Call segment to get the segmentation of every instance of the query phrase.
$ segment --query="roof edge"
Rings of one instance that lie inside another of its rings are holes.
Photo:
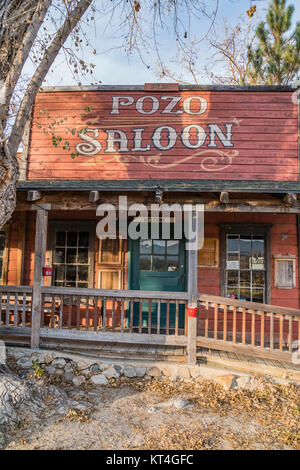
[[[176,93],[176,91],[171,91],[167,86],[164,90],[163,83],[157,83],[157,91],[152,83],[151,90],[145,89],[145,85],[98,85],[76,86],[44,86],[40,88],[39,92],[44,93],[66,92],[103,91],[133,91],[154,92],[158,91],[162,92],[166,91]],[[248,85],[244,86],[222,85],[179,85],[179,91],[217,91],[224,92],[228,91],[233,92],[275,92],[294,91],[298,87],[294,85],[286,86],[288,85],[278,85],[274,86],[268,85]],[[164,85],[170,85],[169,83]]]

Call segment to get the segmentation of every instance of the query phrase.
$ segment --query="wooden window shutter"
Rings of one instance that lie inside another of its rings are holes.
[[[218,267],[218,238],[206,237],[204,241],[204,244],[202,248],[198,252],[198,266],[201,267]]]

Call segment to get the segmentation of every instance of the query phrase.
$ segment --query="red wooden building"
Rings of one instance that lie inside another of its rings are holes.
[[[296,89],[289,87],[255,87],[180,86],[176,84],[147,84],[143,86],[61,87],[45,88],[38,94],[25,137],[21,159],[21,176],[18,187],[18,203],[13,218],[1,233],[0,272],[2,295],[2,328],[22,335],[30,330],[33,345],[37,346],[41,338],[54,337],[98,340],[100,336],[106,340],[128,341],[187,345],[190,362],[195,360],[195,343],[223,348],[247,348],[248,352],[272,355],[290,354],[300,333],[299,244],[300,185],[299,180],[299,108]],[[120,196],[127,196],[128,204],[143,204],[148,210],[155,202],[167,204],[204,204],[204,244],[198,252],[186,251],[184,240],[162,238],[138,240],[123,239],[117,231],[115,239],[100,240],[95,233],[100,218],[95,212],[101,203],[115,204],[116,218],[120,219],[118,204]],[[183,306],[198,302],[197,318],[189,317]],[[50,266],[50,276],[44,276],[46,266]]]

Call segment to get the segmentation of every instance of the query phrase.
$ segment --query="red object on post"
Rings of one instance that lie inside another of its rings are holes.
[[[46,267],[43,267],[43,276],[52,276],[53,268],[48,266],[44,266]]]
[[[198,309],[197,306],[192,304],[188,306],[188,316],[192,318],[196,318],[197,317],[197,313]]]

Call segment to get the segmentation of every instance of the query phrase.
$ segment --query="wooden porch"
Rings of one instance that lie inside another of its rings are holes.
[[[265,304],[254,303],[204,294],[198,294],[196,318],[190,315],[187,292],[122,291],[45,287],[41,287],[40,316],[35,326],[33,320],[33,288],[29,286],[0,286],[1,303],[0,330],[0,337],[10,343],[37,341],[38,346],[76,349],[94,354],[114,357],[135,355],[141,357],[146,356],[156,358],[190,362],[191,353],[200,360],[211,355],[225,359],[253,358],[262,364],[266,361],[273,361],[279,368],[284,364],[290,364],[291,369],[300,369],[292,358],[300,343],[300,310],[283,308]],[[184,322],[181,328],[180,309],[183,305]],[[155,304],[157,313],[152,313]]]

